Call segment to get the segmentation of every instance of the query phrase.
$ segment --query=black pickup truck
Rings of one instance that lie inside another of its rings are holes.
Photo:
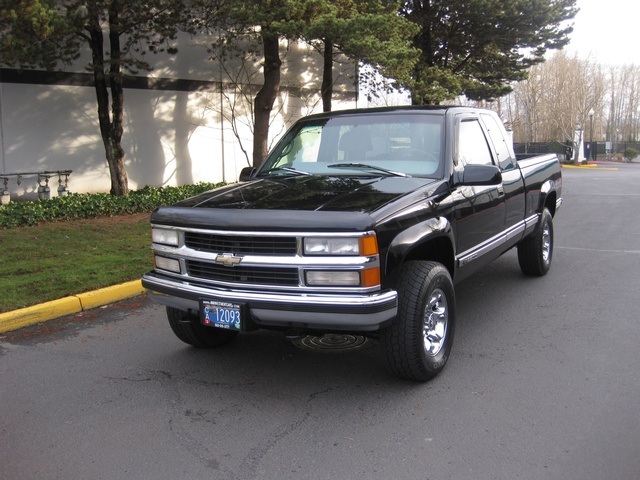
[[[516,246],[520,267],[525,275],[542,276],[549,270],[553,252],[553,218],[561,203],[562,172],[556,155],[544,155],[517,161],[508,135],[498,116],[492,111],[461,107],[397,107],[333,112],[305,117],[292,126],[259,169],[244,168],[238,182],[156,210],[151,216],[154,270],[143,276],[143,284],[155,300],[167,306],[169,325],[180,340],[197,347],[216,347],[233,339],[240,332],[264,328],[284,331],[288,337],[342,333],[378,338],[391,372],[405,378],[426,382],[442,370],[451,352],[456,317],[454,284]]]

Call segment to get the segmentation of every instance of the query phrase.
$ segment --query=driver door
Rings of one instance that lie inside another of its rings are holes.
[[[502,242],[505,225],[505,200],[503,184],[485,185],[472,186],[460,184],[454,186],[453,193],[455,209],[454,216],[454,228],[457,232],[456,256],[461,268],[474,263],[478,265],[487,263],[497,257],[496,248]],[[456,140],[457,160],[456,174],[458,178],[463,178],[465,166],[474,165],[498,166],[478,117],[463,118],[457,124],[457,136]]]

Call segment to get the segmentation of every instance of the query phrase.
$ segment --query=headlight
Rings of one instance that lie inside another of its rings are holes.
[[[152,242],[155,243],[173,246],[179,246],[179,231],[175,230],[154,227],[152,230]]]
[[[177,273],[181,273],[180,263],[178,260],[171,258],[155,255],[154,258],[154,262],[156,269],[166,270]]]
[[[361,237],[310,237],[304,239],[304,255],[344,255],[348,256],[369,255],[373,255],[378,254],[376,238],[372,235]]]

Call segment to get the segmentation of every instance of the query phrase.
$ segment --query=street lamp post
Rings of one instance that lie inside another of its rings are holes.
[[[592,161],[594,160],[593,135],[593,119],[595,112],[593,108],[591,108],[589,112],[590,126],[590,156],[590,160]]]

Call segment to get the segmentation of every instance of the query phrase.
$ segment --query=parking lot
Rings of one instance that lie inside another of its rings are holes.
[[[342,352],[299,348],[273,332],[253,332],[216,351],[203,351],[188,347],[175,338],[166,321],[163,308],[142,297],[0,336],[0,477],[4,479],[33,478],[152,479],[199,478],[232,479],[631,479],[640,477],[640,306],[640,164],[616,164],[594,168],[564,169],[563,205],[555,219],[555,247],[553,264],[548,276],[534,279],[522,276],[513,250],[472,278],[457,286],[458,322],[452,356],[443,374],[425,385],[398,380],[386,372],[375,342]]]

